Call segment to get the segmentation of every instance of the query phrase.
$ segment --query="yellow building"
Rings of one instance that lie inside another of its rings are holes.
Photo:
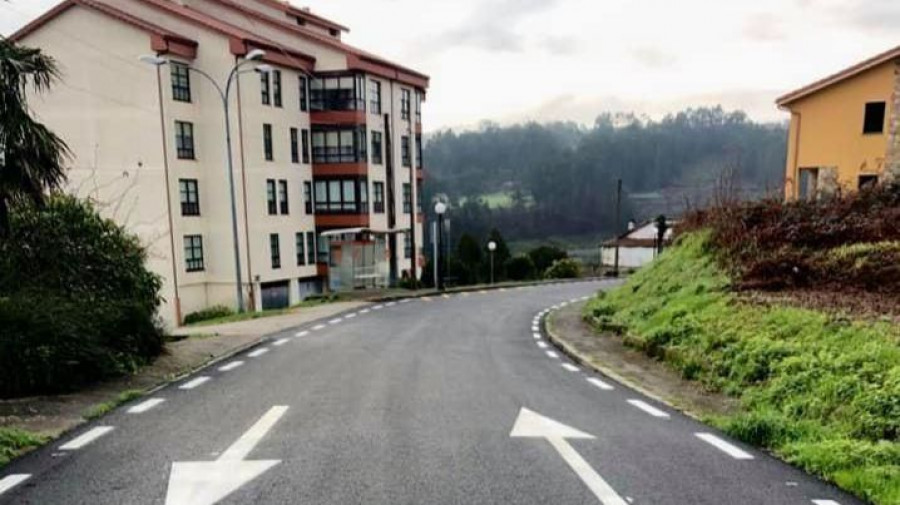
[[[853,190],[900,175],[900,116],[900,46],[779,98],[777,102],[779,108],[791,112],[785,180],[786,198],[813,198],[822,193]]]

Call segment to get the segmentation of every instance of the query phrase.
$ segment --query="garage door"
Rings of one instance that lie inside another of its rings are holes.
[[[262,307],[265,310],[285,308],[290,305],[290,281],[282,281],[280,282],[264,283],[261,285]]]

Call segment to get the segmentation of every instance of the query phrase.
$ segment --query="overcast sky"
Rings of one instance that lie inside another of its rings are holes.
[[[900,24],[900,0],[306,0],[293,2],[351,27],[345,41],[429,74],[433,78],[425,110],[425,129],[473,126],[486,119],[506,123],[524,120],[573,120],[590,124],[601,111],[631,111],[656,117],[689,106],[721,104],[728,108],[741,108],[758,120],[785,120],[772,101],[779,95],[899,44],[896,29]],[[8,34],[59,0],[14,0],[0,3],[0,33]]]

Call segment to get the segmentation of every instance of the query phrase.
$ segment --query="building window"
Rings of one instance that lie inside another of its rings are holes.
[[[315,181],[315,213],[348,214],[358,214],[367,212],[367,203],[366,178],[361,179],[342,179],[320,180]]]
[[[417,90],[415,94],[415,110],[416,124],[422,124],[422,109],[423,97],[424,99],[423,93]]]
[[[412,202],[411,185],[408,183],[404,183],[403,186],[403,213],[407,214],[411,213],[411,200]]]
[[[315,263],[316,258],[315,257],[316,252],[315,233],[313,232],[307,232],[307,263],[311,265]]]
[[[290,128],[290,139],[291,157],[292,163],[300,163],[299,150],[298,128]]]
[[[864,129],[863,134],[879,134],[883,133],[886,113],[886,102],[870,102],[865,105]]]
[[[299,87],[300,107],[300,111],[307,112],[309,107],[308,96],[308,79],[304,76],[299,76]]]
[[[279,188],[280,212],[283,215],[289,215],[288,192],[288,184],[286,180],[280,180],[278,184]]]
[[[191,102],[191,93],[189,67],[185,64],[177,62],[170,62],[172,93],[173,99],[177,101],[186,102]]]
[[[375,213],[384,213],[384,205],[385,200],[384,189],[384,182],[373,182],[373,209]]]
[[[281,268],[280,242],[278,234],[270,234],[269,238],[270,240],[270,245],[271,269],[277,269]]]
[[[799,171],[799,186],[798,197],[802,200],[815,200],[818,192],[818,168],[801,168]]]
[[[302,160],[304,164],[309,164],[310,160],[310,141],[309,130],[303,128],[302,133]]]
[[[187,272],[196,272],[204,270],[204,258],[202,236],[198,235],[188,235],[184,237],[184,249],[186,269]]]
[[[297,266],[305,266],[306,262],[305,243],[305,237],[304,233],[300,232],[295,235],[296,258]]]
[[[321,164],[338,163],[353,163],[367,160],[366,145],[366,130],[364,126],[353,128],[315,126],[312,132],[312,155],[313,163]]]
[[[405,167],[411,167],[410,137],[407,136],[401,136],[401,151],[402,165]]]
[[[371,148],[372,152],[371,155],[371,159],[372,163],[378,165],[382,164],[383,160],[382,133],[374,130],[371,134],[371,140],[372,144]]]
[[[274,157],[273,151],[272,132],[272,124],[263,124],[263,134],[264,154],[265,160],[269,161],[273,161]]]
[[[176,139],[176,151],[178,159],[187,159],[191,160],[195,159],[195,150],[193,132],[193,123],[181,121],[175,121]]]
[[[281,70],[273,70],[272,73],[273,89],[274,105],[277,107],[282,107],[282,91]]]
[[[404,259],[408,259],[412,258],[412,254],[411,233],[404,233]]]
[[[410,120],[410,113],[411,99],[410,90],[406,89],[401,89],[401,119],[406,120]]]
[[[273,179],[267,179],[266,183],[267,189],[267,210],[269,215],[277,215],[277,206],[276,185],[276,181]]]
[[[312,184],[312,183],[306,180],[304,183],[304,199],[305,213],[310,216],[313,212]]]
[[[419,133],[415,137],[415,146],[416,152],[415,150],[416,166],[418,168],[422,168],[423,164],[422,147],[422,137]]]
[[[365,110],[365,80],[362,74],[352,74],[348,75],[342,75],[318,77],[310,82],[310,90],[309,97],[311,110],[318,111],[361,110]]]
[[[871,189],[877,186],[879,179],[878,175],[872,174],[859,175],[858,186],[859,190]]]
[[[264,105],[270,105],[271,101],[270,96],[270,76],[268,72],[260,72],[261,84],[261,103]]]
[[[381,83],[378,81],[370,80],[369,97],[370,101],[370,105],[369,105],[371,113],[375,115],[381,115]]]
[[[200,216],[200,211],[198,189],[198,181],[195,179],[180,179],[179,182],[180,195],[181,211],[183,216]]]

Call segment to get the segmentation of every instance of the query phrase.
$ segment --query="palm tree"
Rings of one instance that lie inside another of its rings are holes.
[[[10,231],[9,215],[11,206],[17,203],[31,202],[36,205],[43,205],[48,191],[58,189],[65,180],[65,170],[63,164],[70,154],[66,143],[43,125],[32,118],[27,105],[27,91],[30,86],[37,94],[47,91],[54,80],[60,76],[54,60],[37,49],[20,46],[0,36],[0,239],[8,238]]]

